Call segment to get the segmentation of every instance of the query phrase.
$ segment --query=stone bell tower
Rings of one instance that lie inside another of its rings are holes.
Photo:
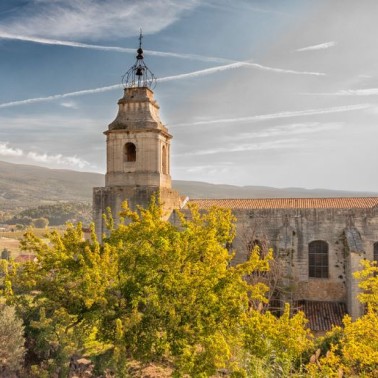
[[[107,157],[107,168],[105,182],[105,187],[94,188],[93,195],[93,210],[96,232],[100,240],[102,235],[106,231],[102,217],[108,207],[112,210],[113,217],[117,220],[123,202],[127,200],[130,207],[135,210],[138,204],[143,207],[148,206],[152,195],[159,193],[161,203],[163,204],[164,215],[167,219],[173,210],[180,207],[180,198],[178,193],[171,189],[170,162],[170,143],[172,138],[167,129],[162,123],[159,116],[159,107],[153,96],[152,86],[156,83],[155,77],[145,64],[141,45],[142,35],[139,36],[140,43],[136,58],[136,62],[123,77],[124,89],[124,95],[118,102],[119,107],[117,116],[104,133],[106,137]]]

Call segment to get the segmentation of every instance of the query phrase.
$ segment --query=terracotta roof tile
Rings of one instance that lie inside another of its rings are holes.
[[[209,209],[214,206],[229,209],[295,209],[347,209],[370,208],[378,207],[378,197],[341,197],[339,198],[288,198],[244,199],[190,199],[188,203],[197,204],[202,209]]]
[[[15,262],[22,263],[34,261],[35,257],[36,258],[34,255],[24,254],[20,254],[15,259],[14,258]]]
[[[309,328],[313,331],[326,331],[330,330],[334,326],[342,326],[342,321],[343,317],[347,314],[346,307],[344,303],[333,302],[311,301],[300,301],[298,304],[298,309],[304,312],[309,322]]]

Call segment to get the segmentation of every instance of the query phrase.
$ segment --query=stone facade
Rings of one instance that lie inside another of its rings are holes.
[[[107,169],[104,187],[93,189],[93,214],[97,235],[100,240],[106,231],[102,216],[109,207],[112,211],[113,218],[117,221],[119,213],[123,202],[127,200],[130,207],[134,210],[139,206],[147,207],[153,194],[159,195],[167,219],[173,210],[180,207],[180,195],[171,188],[170,163],[170,142],[172,137],[160,120],[159,113],[159,107],[154,99],[152,90],[147,87],[131,87],[124,90],[124,96],[118,101],[119,109],[115,120],[108,126],[108,130],[104,132],[106,136],[107,156]]]
[[[304,301],[335,302],[346,305],[349,312],[353,318],[360,316],[363,310],[357,299],[358,285],[352,273],[359,269],[360,259],[378,259],[378,198],[329,198],[307,199],[299,198],[277,199],[215,200],[189,200],[203,210],[216,206],[231,209],[237,219],[237,235],[232,247],[236,252],[234,263],[245,261],[253,245],[263,241],[274,250],[275,256],[283,262],[284,269],[283,276],[290,289],[290,300],[298,302]],[[107,151],[107,167],[105,187],[93,189],[93,211],[97,234],[100,240],[106,231],[102,216],[109,207],[112,211],[113,217],[117,220],[123,201],[127,200],[131,209],[136,209],[138,205],[144,207],[148,205],[152,195],[158,193],[165,212],[165,217],[173,222],[177,220],[174,210],[184,208],[189,199],[181,202],[179,194],[171,189],[170,162],[170,144],[172,137],[160,120],[158,105],[154,99],[152,90],[146,87],[130,87],[124,89],[124,96],[118,102],[119,108],[117,116],[105,132]]]
[[[358,289],[358,284],[353,277],[353,272],[361,268],[359,264],[361,259],[365,258],[370,260],[374,260],[374,248],[378,241],[378,198],[351,198],[283,199],[278,198],[269,200],[261,199],[237,200],[190,200],[191,203],[195,203],[202,209],[206,210],[213,206],[219,206],[231,209],[237,218],[236,237],[233,244],[236,254],[234,259],[235,263],[241,262],[247,259],[250,248],[254,243],[264,241],[268,247],[273,248],[275,256],[283,261],[285,269],[284,276],[292,288],[291,299],[297,301],[309,300],[314,301],[321,301],[342,302],[346,304],[349,314],[354,318],[360,316],[363,310],[357,299]],[[311,276],[310,261],[310,243],[324,241],[328,251],[326,255],[327,267],[323,266],[324,277],[317,277]]]

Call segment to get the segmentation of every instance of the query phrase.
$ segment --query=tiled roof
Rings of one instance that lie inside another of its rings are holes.
[[[35,258],[37,258],[33,255],[19,254],[15,259],[14,258],[15,262],[22,263],[34,261]]]
[[[378,206],[378,197],[342,197],[338,198],[288,198],[246,199],[190,199],[188,203],[197,204],[200,209],[209,209],[214,206],[229,209],[301,209],[345,209],[368,208],[373,208]]]
[[[298,304],[298,309],[304,312],[309,322],[309,326],[312,331],[326,331],[330,330],[334,326],[342,326],[342,321],[343,317],[347,314],[346,307],[344,303],[332,302],[310,301],[300,301]]]

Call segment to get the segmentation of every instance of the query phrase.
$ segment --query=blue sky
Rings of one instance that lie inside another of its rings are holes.
[[[172,179],[192,180],[241,185],[265,185],[279,187],[325,188],[367,191],[378,191],[378,177],[376,173],[378,129],[378,22],[378,2],[374,0],[275,0],[45,0],[1,0],[0,9],[0,160],[56,168],[101,172],[105,171],[105,137],[102,133],[117,114],[117,101],[122,95],[121,77],[134,62],[140,27],[144,35],[145,62],[159,79],[154,93],[161,109],[161,118],[173,135],[172,162]]]

